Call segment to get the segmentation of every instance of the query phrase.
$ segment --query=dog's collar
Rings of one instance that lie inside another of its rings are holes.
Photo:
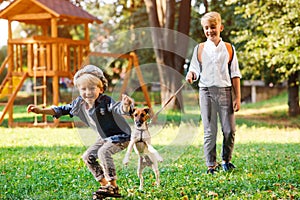
[[[135,127],[136,130],[141,131],[146,131],[148,129],[140,128]]]
[[[140,137],[141,138],[137,141],[139,142],[143,142],[143,134],[146,130],[147,132],[147,129],[140,129],[136,128],[137,131],[139,131]]]

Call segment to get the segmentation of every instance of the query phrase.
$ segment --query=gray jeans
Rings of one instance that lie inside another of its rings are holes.
[[[123,150],[128,146],[129,142],[119,143],[113,143],[109,141],[105,141],[101,139],[98,139],[95,144],[89,147],[83,155],[82,157],[85,163],[97,181],[101,181],[104,177],[108,181],[115,180],[117,179],[115,166],[114,161],[112,155],[119,152]]]
[[[204,152],[207,166],[216,166],[216,142],[217,138],[218,126],[217,119],[219,114],[220,123],[222,128],[223,137],[222,152],[221,154],[222,160],[227,161],[227,162],[231,160],[234,146],[235,132],[235,121],[233,108],[231,91],[231,87],[220,88],[218,87],[204,87],[199,89],[200,102],[201,114],[202,121],[204,128]]]

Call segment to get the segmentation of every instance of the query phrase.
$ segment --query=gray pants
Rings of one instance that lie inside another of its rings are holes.
[[[115,166],[114,161],[112,155],[119,152],[123,150],[128,146],[129,142],[119,143],[113,143],[109,141],[105,141],[101,139],[98,139],[95,144],[88,148],[82,157],[85,163],[97,181],[101,181],[104,177],[108,181],[115,180],[117,179]]]
[[[216,166],[216,144],[218,128],[217,119],[219,114],[220,123],[222,128],[223,137],[222,152],[221,154],[222,160],[227,161],[227,162],[231,160],[234,146],[235,130],[235,121],[233,108],[231,91],[231,87],[220,88],[216,87],[204,87],[199,89],[200,101],[201,115],[202,121],[204,128],[204,152],[207,166]]]

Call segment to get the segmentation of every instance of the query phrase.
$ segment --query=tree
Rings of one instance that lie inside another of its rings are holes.
[[[178,37],[175,32],[169,30],[176,30],[180,33],[187,35],[189,34],[190,25],[189,25],[191,13],[191,0],[183,0],[176,3],[175,0],[164,1],[154,0],[144,0],[149,18],[150,27],[157,27],[152,32],[152,39],[160,78],[161,88],[161,94],[162,102],[167,101],[181,85],[182,77],[178,75],[183,74],[183,66],[186,58],[181,56],[173,52],[187,52],[188,44],[188,38],[182,37]],[[174,101],[171,102],[169,108],[178,109],[183,109],[181,92]],[[174,49],[174,51],[168,51],[165,49]],[[170,68],[174,70],[165,70]],[[175,20],[177,16],[178,21]]]
[[[109,43],[109,48],[113,50],[127,46],[131,46],[139,56],[140,64],[157,62],[158,70],[153,67],[152,68],[156,74],[153,76],[153,81],[160,81],[161,85],[161,98],[163,103],[180,87],[182,80],[183,68],[189,43],[188,38],[190,25],[191,4],[191,0],[186,0],[176,3],[175,0],[169,1],[152,1],[155,5],[156,9],[151,11],[151,18],[148,8],[151,1],[135,0],[119,0],[114,3],[108,3],[113,7],[115,12],[108,13],[116,23],[110,21],[109,24],[104,24],[109,28],[107,33],[108,37],[114,34],[114,30],[120,31],[125,29],[129,34],[124,37],[114,38],[113,43]],[[171,106],[168,108],[183,108],[180,94],[179,94],[176,101],[170,102]],[[151,39],[151,34],[148,38],[148,30],[152,29],[152,42]],[[139,28],[143,28],[147,33],[136,31]],[[151,49],[147,46],[148,42],[152,43]],[[149,71],[148,71],[142,75],[145,76],[149,76]],[[157,21],[152,20],[152,16],[158,20],[160,21]],[[147,11],[149,14],[149,21],[145,16],[147,17]],[[106,6],[109,4],[104,4],[101,6]],[[132,36],[130,34],[131,29],[132,31]],[[178,54],[175,52],[181,52]]]
[[[299,89],[300,53],[300,24],[299,20],[300,8],[300,1],[298,0],[291,1],[279,0],[275,1],[259,0],[246,0],[242,1],[232,0],[228,0],[228,3],[237,5],[236,12],[241,17],[247,21],[242,27],[240,31],[236,32],[235,41],[241,44],[239,50],[239,55],[241,63],[243,67],[243,72],[244,76],[253,79],[260,79],[265,80],[266,83],[281,83],[287,80],[288,88],[288,94],[289,116],[295,116],[300,114],[299,101]]]

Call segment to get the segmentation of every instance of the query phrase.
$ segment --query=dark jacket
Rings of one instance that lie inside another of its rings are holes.
[[[129,141],[130,139],[131,130],[129,125],[125,119],[122,115],[131,115],[128,113],[123,112],[122,107],[122,102],[116,102],[110,97],[101,93],[95,102],[95,107],[89,110],[89,115],[93,120],[96,124],[97,130],[102,139],[109,139],[115,142],[120,142]],[[85,103],[81,96],[79,96],[71,103],[66,105],[60,106],[53,106],[52,108],[56,114],[52,117],[58,118],[64,115],[70,115],[70,117],[76,116],[80,118],[88,127],[89,125],[89,119],[86,115],[82,105]]]

